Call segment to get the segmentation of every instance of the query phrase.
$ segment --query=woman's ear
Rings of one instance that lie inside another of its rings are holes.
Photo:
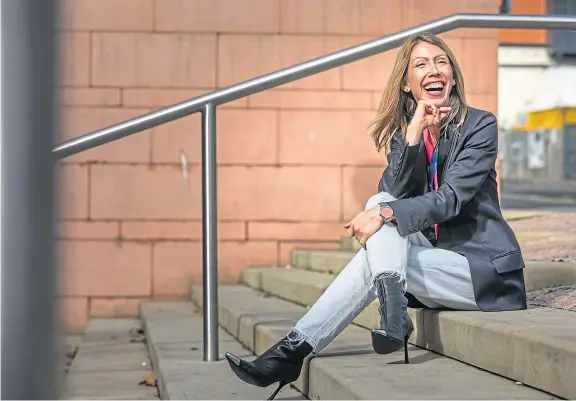
[[[407,83],[405,79],[403,79],[403,81],[401,85],[401,90],[407,93],[411,92],[410,91],[410,88]]]

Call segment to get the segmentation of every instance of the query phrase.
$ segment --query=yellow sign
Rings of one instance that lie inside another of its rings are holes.
[[[522,131],[531,131],[537,129],[553,129],[560,128],[566,125],[576,124],[576,108],[564,108],[562,109],[553,109],[526,113],[523,119],[524,124],[515,126],[515,130]]]

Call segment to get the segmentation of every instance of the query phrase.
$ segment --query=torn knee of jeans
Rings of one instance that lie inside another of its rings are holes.
[[[402,288],[403,293],[407,292],[407,287],[406,278],[400,273],[396,271],[387,271],[379,273],[375,278],[375,281],[384,279],[388,280],[393,283],[402,283],[403,290]]]
[[[376,279],[390,279],[390,281],[398,283],[402,280],[403,276],[399,272],[395,271],[386,271],[378,274],[375,278]]]

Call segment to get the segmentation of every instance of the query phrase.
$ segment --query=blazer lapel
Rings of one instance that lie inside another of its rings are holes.
[[[437,167],[439,183],[441,186],[445,172],[446,163],[450,156],[456,144],[456,139],[458,135],[454,129],[454,128],[449,127],[446,134],[442,136],[438,145],[438,169]]]
[[[417,188],[424,193],[428,192],[427,177],[426,171],[427,159],[425,145],[424,140],[422,136],[419,142],[419,153],[414,172],[414,177],[416,181],[416,188]]]

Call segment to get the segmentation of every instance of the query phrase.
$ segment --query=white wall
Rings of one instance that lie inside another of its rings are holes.
[[[501,128],[511,128],[519,113],[525,112],[527,106],[538,94],[540,90],[544,72],[552,63],[548,56],[547,51],[545,47],[513,46],[500,46],[499,51],[498,108],[498,117]]]

